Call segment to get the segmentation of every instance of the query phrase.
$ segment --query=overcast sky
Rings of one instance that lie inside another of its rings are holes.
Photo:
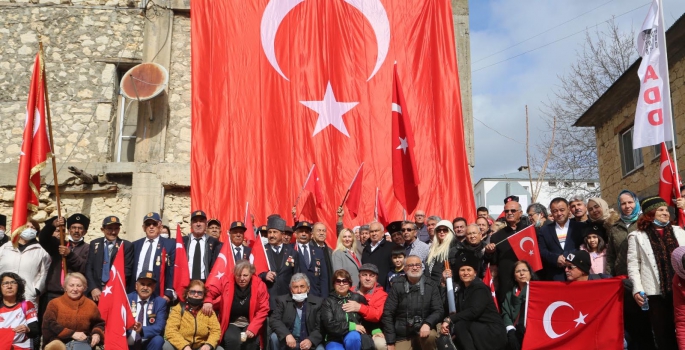
[[[491,177],[516,171],[519,166],[526,164],[525,151],[525,105],[528,105],[531,124],[531,142],[542,132],[544,126],[540,110],[543,102],[552,96],[551,92],[559,83],[557,76],[565,74],[576,59],[576,51],[581,51],[586,29],[593,31],[606,28],[606,24],[597,25],[614,17],[620,29],[626,31],[633,31],[635,36],[647,13],[651,1],[638,0],[470,0],[470,22],[476,166],[474,170],[474,183],[483,177]],[[666,26],[670,27],[685,11],[685,0],[663,0]]]

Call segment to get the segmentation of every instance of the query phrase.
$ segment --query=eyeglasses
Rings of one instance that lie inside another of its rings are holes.
[[[507,213],[515,213],[519,211],[516,209],[512,209],[506,210],[505,208],[504,212]]]
[[[411,228],[403,228],[402,227],[401,232],[413,232],[413,229]]]
[[[449,229],[444,227],[439,227],[441,228],[437,228],[436,227],[435,232],[449,232]]]
[[[422,267],[422,264],[420,263],[416,263],[418,264],[406,264],[405,266],[409,268],[418,268]]]
[[[566,265],[564,269],[567,270],[567,269],[569,270],[573,270],[577,268],[577,266],[571,265],[567,266]]]
[[[188,295],[196,295],[201,296],[205,293],[203,291],[195,290],[189,290],[188,293]]]
[[[425,217],[425,215],[421,214],[416,214],[415,217]]]
[[[13,285],[17,285],[18,283],[19,282],[12,280],[14,281],[6,281],[1,283],[2,286],[4,287],[8,287]]]
[[[335,279],[334,283],[340,285],[349,285],[350,283],[350,281],[346,279]]]
[[[382,232],[382,230],[381,229],[378,229],[374,230],[370,230],[369,232],[373,233],[376,232]]]
[[[515,270],[515,272],[516,274],[524,272],[529,272],[529,270],[527,269],[518,269],[520,270]]]
[[[144,225],[146,227],[150,226],[154,226],[154,227],[158,226],[159,222],[155,221],[147,221],[149,222],[145,222]]]

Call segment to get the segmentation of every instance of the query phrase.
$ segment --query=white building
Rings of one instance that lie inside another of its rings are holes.
[[[519,201],[524,211],[532,201],[532,192],[540,187],[536,201],[548,207],[551,200],[557,197],[569,198],[576,195],[580,195],[586,198],[600,195],[599,179],[577,179],[573,180],[552,178],[544,178],[538,182],[538,174],[532,173],[532,190],[528,171],[522,168],[517,172],[492,177],[482,178],[474,185],[474,194],[476,207],[487,207],[492,217],[497,217],[504,208],[503,199],[511,195],[519,196]]]

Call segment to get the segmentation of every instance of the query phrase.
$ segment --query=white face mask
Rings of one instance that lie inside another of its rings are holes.
[[[5,232],[4,230],[0,230],[0,239],[4,238],[5,236]]]
[[[307,293],[302,293],[300,294],[293,294],[292,296],[294,301],[298,302],[302,302],[305,301],[308,295]]]
[[[264,245],[268,244],[268,238],[264,237],[262,237],[260,236],[263,246]]]
[[[21,234],[20,235],[21,238],[27,241],[29,241],[35,238],[37,234],[37,232],[35,229],[31,228],[26,228],[28,229],[23,230]]]
[[[164,238],[169,238],[169,234],[161,233],[160,236]]]
[[[83,240],[83,237],[80,237],[82,238],[78,240],[74,240],[70,234],[68,237],[69,241],[77,243],[75,242],[79,242]]]

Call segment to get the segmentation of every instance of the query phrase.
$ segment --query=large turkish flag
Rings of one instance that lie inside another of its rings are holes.
[[[281,0],[227,1],[193,0],[191,4],[192,36],[192,129],[191,188],[192,210],[202,209],[225,223],[242,218],[243,202],[251,202],[257,225],[265,223],[267,214],[276,213],[287,218],[312,164],[316,164],[325,200],[317,215],[330,229],[334,227],[336,210],[361,163],[365,164],[359,217],[345,215],[345,225],[350,226],[373,221],[376,187],[381,188],[391,219],[401,219],[402,210],[392,191],[391,127],[393,63],[397,62],[398,75],[402,80],[416,145],[414,151],[420,180],[418,209],[444,217],[475,217],[472,187],[465,150],[452,14],[450,0]]]

